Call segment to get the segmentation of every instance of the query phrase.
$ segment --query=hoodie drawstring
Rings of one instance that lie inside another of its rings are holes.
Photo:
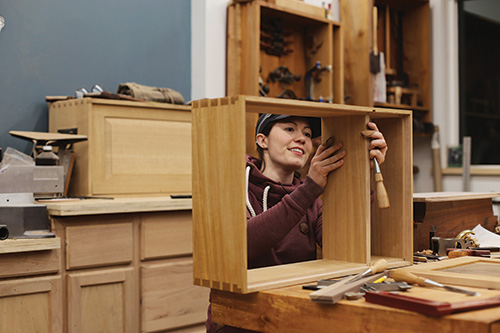
[[[248,189],[249,179],[251,167],[247,165],[246,170],[246,205],[252,217],[253,217],[257,216],[250,202],[248,194]],[[262,202],[263,207],[263,211],[265,211],[268,209],[267,204],[268,193],[272,186],[268,185],[267,185],[264,190]]]

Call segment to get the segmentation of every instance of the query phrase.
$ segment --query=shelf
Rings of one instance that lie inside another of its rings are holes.
[[[29,239],[7,239],[0,242],[0,254],[15,253],[26,252],[41,251],[59,249],[61,245],[60,242],[60,238],[56,237],[51,238]]]
[[[500,176],[500,165],[484,166],[485,165],[481,166],[472,166],[470,169],[470,173],[471,175],[480,176]],[[456,175],[460,176],[463,174],[462,169],[461,167],[454,167],[450,168],[443,168],[442,170],[442,174],[445,175]]]
[[[484,118],[491,119],[499,119],[500,121],[500,115],[496,114],[480,113],[473,113],[469,112],[469,113],[464,114],[468,117]]]
[[[407,110],[418,111],[425,112],[429,112],[429,109],[425,107],[421,107],[419,106],[413,107],[409,105],[403,104],[383,103],[374,103],[375,106],[380,107],[389,108],[393,108]]]

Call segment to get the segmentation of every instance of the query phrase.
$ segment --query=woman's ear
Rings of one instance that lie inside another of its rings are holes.
[[[267,136],[261,133],[258,133],[256,137],[256,144],[263,149],[267,149],[268,147],[268,143]]]

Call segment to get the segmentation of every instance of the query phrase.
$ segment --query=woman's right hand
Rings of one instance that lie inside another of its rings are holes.
[[[324,143],[319,146],[314,156],[311,160],[308,176],[324,189],[326,187],[327,177],[329,173],[337,169],[343,165],[343,159],[346,154],[342,143],[333,144],[333,138],[331,137]]]

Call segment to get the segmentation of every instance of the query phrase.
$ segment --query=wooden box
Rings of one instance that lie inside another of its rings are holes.
[[[73,144],[76,155],[76,161],[68,193],[74,196],[143,195],[191,193],[191,115],[189,106],[149,102],[138,102],[85,98],[54,102],[49,105],[49,132],[56,132],[60,129],[78,128],[78,134],[88,135],[88,141]]]
[[[412,240],[412,116],[410,111],[373,108],[248,96],[237,96],[210,100],[195,101],[192,106],[193,124],[193,229],[194,284],[212,288],[243,293],[356,273],[365,270],[368,263],[381,257],[387,259],[391,268],[412,264]],[[247,254],[245,188],[245,140],[246,114],[269,113],[322,117],[322,139],[335,135],[336,140],[343,142],[347,153],[344,166],[331,175],[323,197],[323,259],[313,261],[256,269],[247,270]],[[381,166],[385,184],[391,200],[391,207],[382,211],[370,203],[371,174],[368,152],[368,141],[360,134],[370,119],[374,120],[383,132],[390,148],[386,162]]]

